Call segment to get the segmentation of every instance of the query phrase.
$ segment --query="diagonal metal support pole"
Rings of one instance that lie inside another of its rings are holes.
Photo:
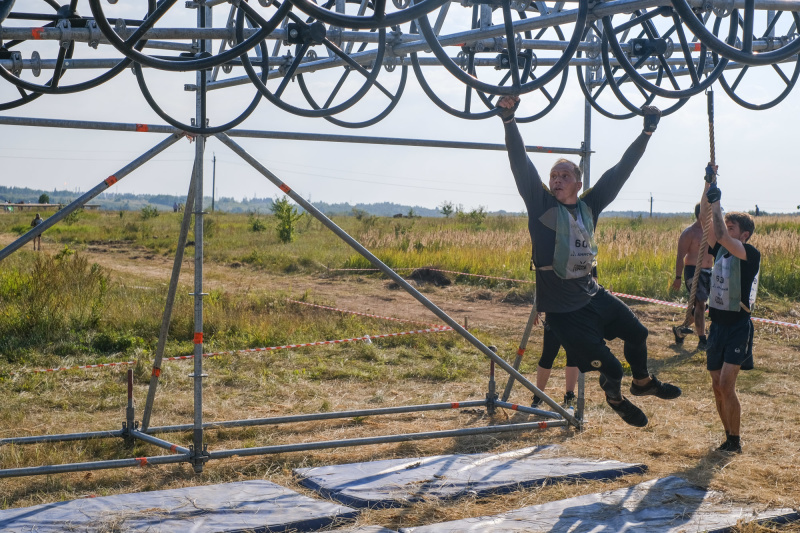
[[[542,398],[544,402],[576,428],[581,428],[581,422],[556,402],[547,396],[508,363],[496,354],[455,320],[434,304],[412,286],[404,279],[381,261],[309,202],[303,198],[282,181],[245,150],[224,133],[216,134],[217,139],[233,151],[309,213],[395,282],[413,297],[462,336],[466,340],[532,392]]]
[[[513,364],[514,369],[518,370],[520,366],[533,327],[537,322],[538,313],[534,304],[517,351],[516,357]],[[514,383],[514,377],[509,375],[501,400],[504,402],[508,400]]]
[[[48,218],[43,222],[23,235],[0,251],[0,262],[29,242],[37,235],[42,233],[75,211],[156,156],[183,137],[183,133],[175,133],[115,173],[104,180],[89,191]]]
[[[142,417],[142,424],[141,431],[145,433],[150,425],[150,420],[160,374],[164,351],[169,329],[183,258],[193,210],[196,181],[195,167],[193,167],[191,180],[185,206],[174,260],[173,267],[163,314],[160,332],[153,363],[148,393]]]

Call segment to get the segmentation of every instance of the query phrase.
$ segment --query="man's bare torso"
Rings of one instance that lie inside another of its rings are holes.
[[[698,220],[682,232],[681,239],[686,239],[688,242],[688,250],[684,258],[684,265],[696,265],[700,245],[702,241],[703,233],[702,226]],[[713,258],[706,253],[703,259],[703,263],[702,268],[711,268],[713,265]]]

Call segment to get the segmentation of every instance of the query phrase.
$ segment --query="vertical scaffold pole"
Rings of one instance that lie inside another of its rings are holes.
[[[203,253],[204,249],[203,232],[204,227],[203,200],[203,159],[206,137],[197,135],[195,151],[195,195],[194,218],[195,254],[194,266],[195,270],[194,283],[194,370],[192,375],[194,382],[194,414],[192,464],[195,473],[201,473],[207,457],[203,442],[203,377],[203,349],[204,345],[203,332]],[[200,69],[197,73],[198,90],[196,100],[196,119],[198,127],[205,127],[207,123],[207,72]],[[197,6],[198,12],[198,27],[205,28],[210,21],[210,9],[201,4]],[[208,41],[199,40],[200,55],[205,53],[208,47]]]
[[[142,424],[141,431],[146,432],[150,425],[151,414],[161,371],[161,367],[173,309],[182,264],[185,250],[185,246],[191,222],[196,184],[196,167],[193,168],[181,225],[173,267],[163,314],[159,337],[153,362],[150,383],[146,401],[142,416]]]

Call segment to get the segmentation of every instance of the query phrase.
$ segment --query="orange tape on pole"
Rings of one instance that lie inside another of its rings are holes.
[[[138,124],[138,122],[135,126],[135,131],[140,132],[147,132],[150,130],[149,129],[148,125],[144,124]]]
[[[524,355],[525,349],[523,348],[519,348],[517,351],[517,355],[521,357]]]
[[[194,344],[203,344],[203,332],[199,332],[194,334],[194,338],[193,340]]]
[[[157,378],[160,377],[161,371],[161,369],[159,368],[154,367],[152,370],[152,376],[157,377]]]
[[[107,185],[109,187],[115,184],[118,180],[114,175],[110,176],[105,180],[104,180]]]
[[[291,190],[289,186],[283,183],[278,187],[283,191],[283,192],[288,194]]]
[[[451,408],[459,408],[460,406],[461,405],[457,402],[452,402],[451,404]]]
[[[142,457],[140,458],[136,458],[135,460],[140,467],[146,466],[148,464],[147,459],[148,458]]]
[[[40,27],[38,28],[32,28],[31,32],[33,39],[38,40],[43,38],[44,27]]]

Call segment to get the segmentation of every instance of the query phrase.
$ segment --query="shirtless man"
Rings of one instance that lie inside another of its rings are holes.
[[[675,278],[671,287],[677,292],[680,288],[682,277],[690,294],[691,290],[699,248],[702,241],[703,230],[699,216],[700,212],[700,202],[695,207],[695,222],[684,230],[679,237],[675,268]],[[706,350],[707,338],[705,332],[705,303],[708,299],[711,269],[714,259],[707,253],[703,259],[701,271],[699,276],[694,309],[694,326],[699,338],[697,350]],[[693,333],[692,329],[684,326],[675,326],[672,328],[676,344],[683,344],[686,335]],[[697,305],[698,301],[703,305]]]

